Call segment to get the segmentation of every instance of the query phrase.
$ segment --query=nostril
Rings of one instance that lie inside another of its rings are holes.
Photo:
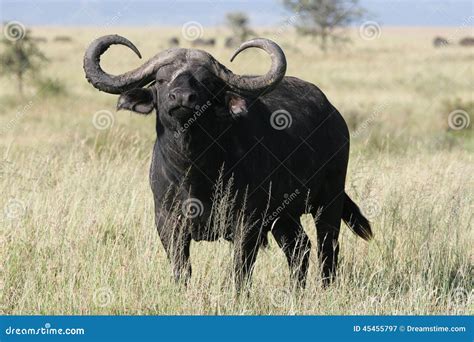
[[[176,100],[176,95],[174,93],[170,93],[169,95],[169,99],[172,100]]]
[[[197,97],[197,95],[193,93],[192,93],[188,95],[188,100],[189,102],[193,102],[196,101]]]

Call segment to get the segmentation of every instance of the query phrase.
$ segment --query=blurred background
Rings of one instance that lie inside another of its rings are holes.
[[[54,1],[42,0],[38,1],[30,0],[2,0],[2,16],[3,20],[14,19],[19,20],[29,25],[103,26],[107,23],[113,21],[113,26],[179,26],[190,20],[197,20],[206,26],[219,26],[225,23],[225,14],[231,12],[243,12],[247,14],[251,23],[257,26],[274,26],[279,24],[294,12],[284,6],[284,1],[272,0],[253,1],[249,0],[176,0],[166,1],[162,0],[152,1],[148,0],[128,1],[117,0],[93,1],[78,1],[70,0]],[[361,0],[356,3],[352,1],[335,1],[351,6],[359,6],[367,9],[380,24],[394,26],[458,26],[466,18],[472,15],[472,1],[466,0],[400,0]],[[300,1],[301,5],[311,4],[311,1]],[[120,19],[112,19],[120,14]]]

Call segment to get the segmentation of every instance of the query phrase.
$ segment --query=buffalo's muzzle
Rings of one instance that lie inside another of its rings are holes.
[[[171,103],[175,106],[180,106],[184,107],[193,108],[196,106],[198,97],[196,92],[191,89],[175,88],[170,91],[168,96]]]

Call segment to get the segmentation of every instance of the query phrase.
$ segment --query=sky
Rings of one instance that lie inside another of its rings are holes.
[[[285,9],[281,0],[146,0],[103,0],[0,0],[0,21],[5,22],[13,20],[19,21],[26,25],[109,26],[178,26],[190,21],[196,21],[205,26],[216,26],[224,24],[225,13],[235,11],[242,11],[248,14],[252,26],[274,26],[286,21],[292,14]],[[368,10],[371,19],[382,25],[397,26],[454,26],[467,25],[472,27],[474,23],[474,0],[360,0],[361,5]]]

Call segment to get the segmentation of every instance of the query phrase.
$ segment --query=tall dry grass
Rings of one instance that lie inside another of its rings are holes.
[[[309,41],[286,31],[275,38],[285,49],[289,63],[289,73],[318,84],[349,121],[353,137],[347,190],[372,220],[375,239],[368,244],[352,234],[347,227],[342,227],[339,275],[335,284],[327,289],[321,288],[316,251],[312,251],[307,290],[292,292],[285,256],[270,236],[270,247],[260,252],[248,296],[235,297],[232,281],[232,246],[224,241],[192,243],[193,276],[188,287],[177,286],[154,227],[153,202],[148,183],[148,171],[154,134],[154,119],[113,112],[116,98],[93,90],[84,80],[81,61],[87,43],[105,31],[90,29],[37,28],[32,31],[49,38],[59,34],[72,36],[72,42],[54,42],[51,38],[43,47],[53,62],[43,72],[63,83],[68,91],[59,95],[42,93],[31,87],[23,100],[15,94],[15,87],[4,79],[0,92],[0,186],[1,260],[1,311],[10,314],[459,314],[472,313],[473,256],[472,249],[473,138],[471,129],[446,130],[447,114],[459,108],[446,108],[446,101],[472,101],[472,50],[455,47],[437,50],[430,46],[435,30],[404,31],[385,29],[377,41],[366,41],[354,36],[352,45],[323,54]],[[127,29],[114,30],[135,42],[145,56],[151,56],[164,46],[167,38],[180,30]],[[105,65],[111,72],[121,72],[139,64],[129,52],[124,53],[117,48],[104,58]],[[232,68],[238,72],[262,72],[268,64],[258,62],[264,55],[248,53]],[[207,30],[206,35],[218,35],[218,46],[209,50],[220,60],[226,62],[231,52],[222,47],[222,31]],[[303,216],[304,226],[315,246],[315,226],[310,216]]]

